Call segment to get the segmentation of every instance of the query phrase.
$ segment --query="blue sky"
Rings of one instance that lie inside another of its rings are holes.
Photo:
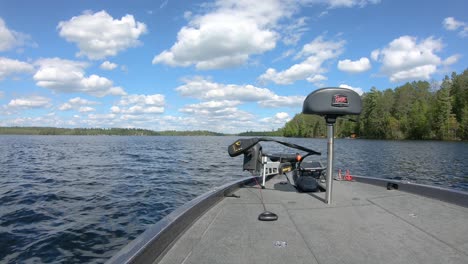
[[[454,71],[459,73],[467,68],[468,26],[468,1],[330,0],[268,0],[260,1],[238,0],[200,1],[8,1],[0,0],[0,126],[115,127],[135,127],[156,130],[207,130],[231,133],[252,130],[276,130],[301,111],[304,97],[320,87],[339,86],[353,89],[360,93],[368,91],[374,86],[381,90],[398,86],[408,81],[428,80],[436,87],[444,76]]]

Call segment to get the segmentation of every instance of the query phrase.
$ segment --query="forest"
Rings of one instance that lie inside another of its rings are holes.
[[[4,135],[8,134],[13,135],[91,135],[124,136],[221,136],[225,134],[203,130],[187,131],[175,131],[171,130],[165,131],[157,131],[135,128],[67,128],[45,127],[0,127],[0,135]]]
[[[380,90],[373,86],[369,92],[362,94],[363,109],[359,117],[346,117],[338,119],[335,132],[337,137],[356,137],[374,139],[418,139],[441,140],[468,140],[468,68],[462,74],[452,73],[451,77],[447,76],[439,83],[435,82],[420,81],[408,83],[393,89]],[[284,137],[326,137],[326,124],[323,117],[311,115],[298,114],[280,129]]]

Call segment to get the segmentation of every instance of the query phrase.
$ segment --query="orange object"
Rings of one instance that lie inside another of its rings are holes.
[[[302,157],[300,154],[296,154],[296,159],[299,163],[301,161]]]
[[[350,175],[350,171],[348,170],[346,170],[345,180],[348,181],[352,181],[353,177]]]

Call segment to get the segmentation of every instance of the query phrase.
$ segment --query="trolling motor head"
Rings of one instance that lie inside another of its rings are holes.
[[[313,114],[325,116],[327,123],[335,123],[337,117],[345,115],[358,115],[361,113],[362,105],[360,96],[352,90],[344,88],[329,87],[316,90],[308,95],[303,104],[303,114]]]
[[[334,125],[338,117],[345,115],[357,115],[361,113],[362,105],[360,96],[355,92],[349,89],[343,88],[330,87],[317,90],[308,95],[303,104],[303,114],[315,114],[324,116],[327,123],[327,142],[328,148],[327,163],[326,195],[326,200],[327,204],[332,204],[333,163],[334,151]]]

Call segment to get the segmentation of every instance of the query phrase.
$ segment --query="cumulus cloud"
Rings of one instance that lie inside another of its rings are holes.
[[[255,116],[251,113],[240,109],[236,107],[241,102],[237,101],[222,100],[224,101],[213,101],[203,102],[196,104],[190,104],[178,110],[190,117],[183,117],[177,118],[183,120],[184,127],[188,129],[207,130],[224,132],[228,131],[230,132],[237,131],[241,128],[244,129],[253,123]]]
[[[430,79],[432,74],[436,73],[438,65],[439,67],[444,62],[436,53],[441,51],[444,45],[440,39],[435,39],[431,37],[418,41],[416,37],[406,36],[402,36],[389,43],[386,47],[372,51],[371,58],[376,61],[382,63],[381,72],[389,77],[391,82],[409,81],[422,79],[426,80]],[[458,60],[457,56],[451,56],[445,61],[445,65],[454,63]]]
[[[28,96],[30,97],[25,97],[14,99],[13,99],[8,103],[7,107],[12,108],[30,109],[33,108],[45,108],[50,106],[50,98],[45,97],[41,96]]]
[[[23,33],[17,32],[8,28],[5,22],[1,17],[0,20],[0,52],[5,51],[12,49],[16,47],[20,47],[26,45],[28,45],[35,46],[36,44],[30,41],[31,37],[28,35]]]
[[[131,115],[148,114],[159,114],[164,113],[165,99],[164,95],[159,94],[147,95],[141,95],[133,94],[131,95],[122,96],[122,97],[118,104],[111,107],[111,112],[114,114],[127,114]]]
[[[354,91],[360,95],[362,95],[364,93],[362,89],[358,87],[353,87],[349,85],[345,84],[340,84],[339,87],[341,88],[345,88],[350,89]]]
[[[27,73],[31,73],[34,71],[34,67],[31,64],[17,60],[15,60],[3,57],[0,57],[0,80],[2,80],[8,76],[16,74]]]
[[[302,107],[303,102],[305,98],[305,96],[284,96],[274,95],[273,97],[259,101],[258,103],[261,107],[268,108],[276,108],[285,107],[298,108]]]
[[[259,88],[252,85],[248,85],[222,84],[209,81],[199,77],[185,80],[186,83],[176,88],[176,90],[180,95],[205,100],[236,100],[246,102],[251,102],[268,99],[275,95],[274,93],[268,89],[264,88]]]
[[[113,86],[113,82],[107,78],[96,75],[85,76],[85,71],[83,70],[87,67],[87,63],[75,61],[66,60],[58,58],[53,58],[49,59],[41,59],[36,62],[40,69],[35,73],[33,77],[38,86],[50,89],[56,92],[67,93],[85,93],[93,96],[100,97],[108,95],[126,95],[125,91],[120,87]]]
[[[304,98],[303,96],[282,96],[278,95],[266,88],[261,88],[250,85],[222,84],[213,82],[199,77],[196,78],[185,80],[186,83],[176,88],[176,90],[180,95],[210,101],[219,101],[228,100],[237,102],[238,101],[243,103],[250,102],[257,102],[262,107],[268,108],[289,107],[296,107],[301,104]]]
[[[118,64],[112,63],[108,61],[104,61],[100,66],[101,69],[106,70],[112,70],[118,67]]]
[[[296,64],[285,70],[278,72],[276,69],[270,68],[258,78],[261,82],[272,81],[277,84],[283,84],[281,85],[291,84],[299,80],[308,80],[314,83],[323,80],[324,75],[320,75],[328,70],[323,67],[323,63],[327,61],[338,57],[342,53],[345,42],[344,40],[336,41],[326,41],[321,35],[309,43],[305,45],[300,53],[295,58],[305,58],[305,60],[300,63]]]
[[[1,17],[0,19],[0,51],[4,51],[8,50],[12,48],[16,45],[17,41],[15,36],[13,32],[7,27],[3,19]]]
[[[80,51],[77,54],[77,56],[85,56],[93,60],[102,59],[110,56],[114,56],[126,49],[140,45],[139,37],[148,31],[144,23],[136,21],[133,15],[127,14],[120,19],[115,19],[104,10],[99,12],[93,13],[86,11],[82,15],[73,17],[67,21],[60,21],[57,27],[60,36],[71,42],[76,43]]]
[[[230,132],[242,130],[269,130],[274,128],[278,128],[278,120],[287,119],[284,112],[278,114],[272,119],[268,119],[272,123],[268,123],[266,118],[262,121],[253,113],[239,109],[239,106],[250,103],[257,103],[260,107],[267,108],[280,108],[284,107],[301,108],[305,96],[282,96],[277,94],[266,88],[261,88],[249,85],[223,84],[204,79],[200,76],[193,79],[186,79],[184,84],[175,89],[182,96],[190,97],[200,99],[200,103],[186,105],[178,110],[191,117],[183,124],[192,129],[209,129],[215,131],[228,131]]]
[[[288,113],[284,112],[278,112],[280,113],[276,113],[273,117],[262,118],[260,121],[264,123],[275,124],[279,126],[282,126],[291,119]]]
[[[457,34],[461,37],[467,37],[468,35],[468,24],[465,22],[456,20],[454,17],[448,17],[443,20],[443,23],[442,23],[445,29],[451,31],[455,31],[460,30]]]
[[[346,7],[350,8],[351,7],[364,7],[367,5],[372,4],[376,4],[380,3],[380,0],[310,0],[313,2],[325,2],[331,8],[335,8]]]
[[[351,73],[359,73],[364,72],[370,69],[371,67],[370,61],[367,57],[363,57],[356,61],[352,61],[348,59],[338,61],[338,68],[339,70]]]
[[[218,0],[211,4],[204,5],[206,12],[200,15],[187,12],[183,15],[188,21],[187,25],[181,28],[172,47],[161,52],[153,58],[153,64],[162,64],[185,67],[193,65],[199,70],[216,69],[238,66],[246,63],[253,55],[260,54],[275,48],[280,39],[285,45],[295,45],[308,29],[306,17],[291,18],[298,13],[302,6],[317,5],[325,5],[330,8],[351,7],[362,7],[380,2],[380,0],[303,0],[299,1],[279,0],[252,1],[246,0]]]
[[[187,66],[194,65],[199,69],[216,69],[236,66],[246,63],[251,55],[264,53],[275,48],[279,35],[275,29],[280,19],[291,15],[296,4],[278,0],[260,1],[251,1],[217,0],[210,12],[200,16],[189,15],[190,22],[178,32],[176,43],[168,50],[162,52],[154,57],[153,64],[161,63],[173,66]]]
[[[235,107],[241,103],[240,101],[235,101],[223,100],[221,101],[209,101],[196,104],[192,104],[185,106],[179,110],[180,112],[199,115],[214,116],[223,116],[239,110]]]
[[[306,80],[311,83],[312,83],[316,86],[323,86],[323,84],[322,82],[328,79],[327,77],[320,74],[317,74],[311,77],[308,77]]]
[[[81,107],[77,110],[81,113],[84,113],[91,112],[95,111],[95,109],[91,107],[87,106],[83,106]]]
[[[59,107],[59,110],[64,111],[73,109],[82,112],[84,112],[79,110],[81,109],[94,109],[88,106],[90,105],[94,105],[99,104],[99,102],[91,101],[78,97],[76,97],[69,100],[69,101],[63,104]]]

